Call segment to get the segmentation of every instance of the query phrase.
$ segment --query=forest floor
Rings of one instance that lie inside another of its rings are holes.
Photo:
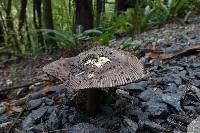
[[[90,42],[84,42],[73,49],[60,51],[58,55],[43,55],[39,57],[10,64],[4,64],[0,66],[0,133],[21,133],[25,132],[36,133],[57,133],[59,132],[76,133],[80,132],[85,133],[104,133],[102,132],[115,133],[119,132],[122,133],[156,133],[165,132],[182,133],[186,132],[193,133],[200,132],[200,53],[200,20],[198,17],[191,20],[188,25],[172,24],[168,24],[161,28],[146,32],[137,36],[137,39],[143,41],[144,45],[139,51],[138,55],[140,59],[144,64],[146,73],[153,75],[147,79],[137,83],[133,83],[117,88],[118,92],[117,95],[112,92],[108,96],[112,102],[108,103],[101,107],[101,112],[95,117],[90,117],[78,110],[73,101],[67,97],[68,93],[63,93],[64,87],[59,85],[54,81],[50,81],[48,76],[42,70],[43,66],[61,57],[69,57],[74,56],[94,45]],[[132,52],[131,47],[128,47],[129,51]]]

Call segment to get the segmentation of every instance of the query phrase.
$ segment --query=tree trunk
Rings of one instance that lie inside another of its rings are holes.
[[[12,4],[12,0],[8,0],[6,4],[6,10],[5,8],[6,16],[6,23],[8,35],[8,40],[7,38],[8,43],[9,43],[13,44],[13,48],[17,51],[20,51],[20,47],[18,41],[16,31],[15,31],[12,17],[11,10]]]
[[[44,28],[49,29],[54,29],[53,21],[52,10],[51,4],[51,0],[44,0],[42,1],[43,3],[43,23],[44,21],[43,25],[44,23]]]
[[[41,31],[38,30],[42,28],[42,20],[41,5],[41,0],[34,0],[33,3],[33,23],[36,30],[37,30],[38,42],[40,44],[43,46],[44,45],[44,41]]]
[[[96,3],[96,11],[97,15],[96,20],[96,26],[99,27],[100,23],[101,19],[100,21],[101,17],[101,14],[103,10],[103,8],[104,0],[97,0]]]
[[[71,15],[71,0],[69,0],[68,5],[69,11],[69,15]]]
[[[54,29],[53,18],[52,11],[52,7],[51,0],[44,0],[42,1],[43,3],[43,28],[48,29]],[[49,33],[47,38],[45,38],[45,42],[44,49],[48,51],[48,52],[52,52],[57,48],[55,40],[50,37],[54,36],[54,33]]]
[[[20,43],[28,44],[27,45],[30,49],[31,44],[30,46],[31,41],[30,43],[30,37],[28,27],[27,25],[26,14],[27,0],[21,0],[20,5],[20,9],[19,20],[19,24],[18,29],[20,37]],[[25,24],[26,28],[25,26],[26,32],[27,39],[26,37],[25,39],[25,35],[23,30],[22,29],[22,28]],[[26,43],[25,41],[26,39]]]
[[[27,4],[27,0],[21,0],[20,14],[19,17],[19,29],[20,31],[23,26],[26,20],[26,10]]]
[[[8,0],[7,2],[6,13],[6,19],[7,27],[13,30],[14,28],[13,22],[11,14],[12,0]]]
[[[85,30],[93,28],[93,15],[92,6],[93,8],[92,4],[92,0],[75,0],[76,9],[75,14],[76,12],[75,19],[75,25],[76,27],[80,25],[83,26],[84,31]]]
[[[105,8],[106,2],[108,0],[101,0],[103,1],[102,4],[102,12],[105,12],[105,10],[106,6]]]
[[[115,0],[115,11],[118,15],[119,14],[122,12],[126,11],[128,8],[133,7],[133,6],[137,0]]]
[[[5,42],[4,35],[4,32],[3,27],[1,21],[0,23],[0,44],[6,43]],[[1,46],[3,45],[0,45],[0,47]]]

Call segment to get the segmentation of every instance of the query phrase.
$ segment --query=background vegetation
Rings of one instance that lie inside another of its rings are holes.
[[[146,0],[142,1],[138,0],[51,0],[1,0],[0,5],[0,62],[4,62],[9,60],[13,60],[17,58],[24,58],[40,54],[41,53],[51,53],[55,52],[59,49],[73,47],[81,41],[96,41],[100,42],[104,45],[108,45],[112,40],[120,37],[129,35],[132,38],[129,38],[120,42],[122,46],[141,44],[134,41],[134,35],[161,26],[165,23],[173,21],[177,21],[182,24],[186,23],[189,17],[196,15],[200,12],[200,0]]]

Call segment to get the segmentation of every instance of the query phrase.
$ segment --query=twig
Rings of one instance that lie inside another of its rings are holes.
[[[8,130],[7,133],[10,133],[13,128],[17,122],[18,120],[21,116],[25,110],[22,110],[22,113],[21,111],[17,117]]]
[[[12,104],[16,105],[14,106],[18,106],[22,105],[28,101],[39,98],[46,96],[49,92],[63,92],[65,90],[66,86],[62,84],[61,85],[53,86],[54,87],[49,87],[47,88],[34,93],[26,95],[26,96],[16,101],[13,101]]]
[[[50,80],[45,80],[47,79],[43,80],[38,80],[24,84],[17,86],[15,86],[8,88],[5,87],[5,88],[0,89],[0,93],[2,91],[8,91],[20,88],[23,88],[28,87],[35,84],[41,82],[48,81]]]
[[[15,129],[16,133],[24,133],[24,132],[16,128]]]
[[[48,132],[49,133],[53,133],[58,132],[59,133],[64,131],[68,131],[70,129],[61,129],[57,130],[49,131]],[[44,132],[44,133],[48,133],[46,132]]]

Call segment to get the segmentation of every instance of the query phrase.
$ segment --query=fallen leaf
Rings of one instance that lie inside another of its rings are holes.
[[[8,103],[10,102],[1,102],[0,105],[1,106],[5,108],[7,110],[4,112],[7,112],[5,113],[9,115],[17,112],[20,113],[18,112],[23,112],[24,109],[22,107],[13,105],[13,104]]]

